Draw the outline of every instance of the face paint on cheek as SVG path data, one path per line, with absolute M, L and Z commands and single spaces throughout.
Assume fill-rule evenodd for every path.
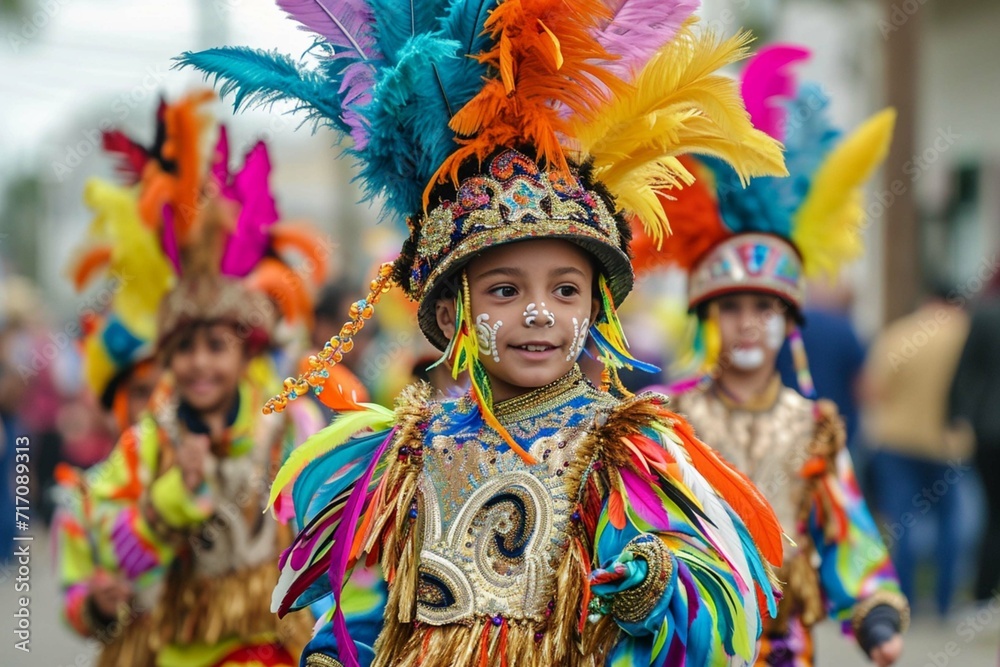
M 741 370 L 747 371 L 757 369 L 763 364 L 765 355 L 763 349 L 758 346 L 747 348 L 736 348 L 732 350 L 730 355 L 733 366 Z
M 488 323 L 491 315 L 484 313 L 476 317 L 476 334 L 479 352 L 483 355 L 491 356 L 495 363 L 500 361 L 497 343 L 497 332 L 504 323 L 499 320 L 491 327 Z
M 574 331 L 574 339 L 571 344 L 565 361 L 575 361 L 583 350 L 586 342 L 589 331 L 589 317 L 584 318 L 582 325 L 575 316 L 572 320 Z
M 776 314 L 767 318 L 765 327 L 764 344 L 771 350 L 777 350 L 781 348 L 785 338 L 785 322 L 784 318 Z

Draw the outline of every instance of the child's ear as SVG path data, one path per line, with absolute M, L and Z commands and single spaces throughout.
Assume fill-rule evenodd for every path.
M 596 323 L 600 315 L 601 309 L 601 300 L 596 297 L 592 297 L 592 306 L 590 319 L 591 323 Z
M 435 305 L 435 312 L 437 324 L 444 334 L 450 340 L 454 337 L 456 329 L 455 314 L 456 316 L 456 305 L 453 299 L 439 299 Z

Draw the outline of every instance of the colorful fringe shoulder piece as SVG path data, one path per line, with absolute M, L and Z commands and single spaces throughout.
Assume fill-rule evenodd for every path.
M 665 407 L 666 397 L 644 393 L 622 404 L 609 418 L 604 428 L 618 437 L 611 437 L 600 456 L 611 465 L 588 478 L 581 517 L 588 531 L 594 531 L 597 562 L 604 562 L 638 534 L 658 534 L 677 559 L 678 586 L 652 649 L 638 637 L 623 636 L 615 646 L 607 664 L 696 665 L 721 664 L 720 645 L 737 665 L 752 662 L 765 608 L 771 616 L 776 615 L 778 583 L 771 568 L 783 562 L 782 531 L 772 508 L 750 481 L 695 437 L 689 424 Z M 601 492 L 593 484 L 608 484 L 606 505 L 600 503 Z
M 331 593 L 338 602 L 347 575 L 364 553 L 369 553 L 369 563 L 376 562 L 382 545 L 378 538 L 383 529 L 402 521 L 398 498 L 411 495 L 415 488 L 415 472 L 420 469 L 422 436 L 419 425 L 427 419 L 429 388 L 413 386 L 400 397 L 395 412 L 374 404 L 361 404 L 358 410 L 345 414 L 297 448 L 278 472 L 271 490 L 270 502 L 279 512 L 281 503 L 288 502 L 289 486 L 295 514 L 303 528 L 279 559 L 280 576 L 272 598 L 272 610 L 281 616 L 306 606 Z M 339 605 L 333 619 L 333 628 L 342 646 L 352 646 Z M 404 444 L 397 450 L 389 449 L 397 442 Z

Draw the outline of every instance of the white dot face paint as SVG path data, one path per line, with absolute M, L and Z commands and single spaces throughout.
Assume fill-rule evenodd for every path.
M 491 326 L 489 325 L 490 315 L 486 313 L 476 316 L 476 335 L 478 347 L 480 354 L 490 356 L 495 362 L 499 362 L 500 360 L 497 344 L 497 333 L 504 322 L 499 320 Z
M 537 308 L 535 303 L 529 303 L 522 315 L 525 317 L 524 323 L 526 327 L 531 327 L 535 322 L 539 314 L 539 310 Z
M 784 342 L 785 336 L 785 318 L 777 314 L 772 314 L 766 319 L 764 337 L 764 342 L 768 349 L 773 350 L 779 350 Z
M 583 320 L 582 325 L 575 316 L 572 320 L 574 331 L 574 339 L 570 346 L 569 351 L 565 359 L 567 361 L 575 361 L 583 350 L 589 333 L 589 317 Z
M 765 358 L 765 351 L 759 346 L 752 346 L 754 347 L 735 348 L 731 351 L 730 356 L 733 366 L 740 370 L 747 371 L 755 370 L 759 368 L 763 365 Z
M 548 320 L 545 326 L 548 328 L 554 327 L 556 323 L 555 314 L 547 310 L 544 301 L 540 304 L 542 309 L 542 313 Z

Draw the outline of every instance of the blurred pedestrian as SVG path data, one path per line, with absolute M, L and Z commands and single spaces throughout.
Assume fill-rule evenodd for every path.
M 950 413 L 954 418 L 964 420 L 970 425 L 975 437 L 974 464 L 979 473 L 986 499 L 987 523 L 980 549 L 978 570 L 974 587 L 974 596 L 977 601 L 987 601 L 994 597 L 1000 578 L 1000 357 L 997 347 L 1000 336 L 1000 278 L 995 277 L 984 298 L 973 313 L 967 340 L 962 350 L 950 395 Z
M 863 393 L 867 415 L 867 435 L 875 451 L 871 461 L 871 472 L 876 492 L 876 505 L 892 529 L 893 557 L 904 593 L 913 601 L 915 593 L 915 572 L 919 560 L 914 537 L 919 525 L 936 524 L 935 568 L 937 575 L 935 601 L 938 613 L 945 616 L 950 606 L 956 584 L 958 561 L 953 552 L 960 538 L 959 487 L 971 443 L 961 430 L 953 429 L 948 414 L 948 394 L 968 328 L 968 318 L 960 307 L 948 301 L 949 288 L 939 285 L 916 311 L 892 323 L 876 338 L 864 370 Z

